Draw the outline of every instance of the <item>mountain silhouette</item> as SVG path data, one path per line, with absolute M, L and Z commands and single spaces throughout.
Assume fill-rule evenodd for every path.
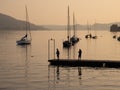
M 26 21 L 19 20 L 7 15 L 0 13 L 0 30 L 7 30 L 5 29 L 10 30 L 22 30 L 26 29 Z M 33 30 L 42 30 L 47 29 L 42 26 L 37 25 L 30 23 L 30 29 Z
M 91 30 L 109 30 L 110 26 L 111 24 L 112 26 L 112 23 L 108 23 L 104 24 L 100 23 L 96 23 L 91 25 L 90 26 Z M 43 25 L 43 27 L 49 28 L 51 30 L 66 30 L 67 29 L 67 25 Z M 86 25 L 76 24 L 75 26 L 77 30 L 88 30 L 88 25 Z M 73 29 L 73 25 L 70 25 L 70 28 Z

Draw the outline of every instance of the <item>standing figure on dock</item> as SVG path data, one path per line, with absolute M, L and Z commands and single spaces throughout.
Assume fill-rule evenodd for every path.
M 60 52 L 58 48 L 56 50 L 57 59 L 59 60 L 59 58 Z
M 81 59 L 82 51 L 83 50 L 79 49 L 78 54 L 78 59 Z

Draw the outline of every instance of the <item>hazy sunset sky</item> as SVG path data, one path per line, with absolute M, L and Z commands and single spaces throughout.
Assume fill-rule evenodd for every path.
M 68 4 L 70 7 L 70 12 L 71 24 L 72 22 L 72 15 L 74 11 L 77 23 L 82 24 L 86 24 L 87 22 L 87 21 L 92 24 L 93 23 L 96 21 L 96 22 L 103 23 L 116 22 L 120 21 L 120 0 L 0 0 L 0 13 L 7 14 L 18 19 L 24 20 L 25 18 L 25 5 L 27 5 L 29 14 L 29 18 L 32 23 L 43 25 L 50 24 L 67 24 L 67 10 Z

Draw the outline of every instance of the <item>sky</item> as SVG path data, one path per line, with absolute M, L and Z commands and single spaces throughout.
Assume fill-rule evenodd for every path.
M 0 0 L 0 13 L 6 14 L 16 18 L 16 19 L 25 20 L 25 5 L 27 5 L 29 15 L 29 19 L 31 23 L 42 25 L 50 25 L 54 24 L 59 25 L 57 24 L 63 25 L 67 24 L 67 8 L 69 4 L 70 10 L 70 22 L 72 25 L 72 21 L 73 13 L 74 12 L 76 20 L 76 23 L 81 24 L 87 24 L 88 21 L 90 23 L 88 24 L 98 23 L 102 23 L 119 22 L 120 20 L 120 0 Z

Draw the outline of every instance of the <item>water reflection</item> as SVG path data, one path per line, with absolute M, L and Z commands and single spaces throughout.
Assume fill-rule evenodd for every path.
M 0 48 L 0 69 L 1 67 L 0 74 L 0 86 L 1 90 L 2 88 L 6 90 L 15 90 L 13 89 L 22 90 L 73 90 L 78 90 L 82 89 L 91 90 L 95 89 L 99 87 L 105 89 L 111 89 L 111 86 L 117 90 L 119 90 L 119 85 L 120 77 L 119 79 L 120 74 L 119 70 L 115 69 L 99 70 L 101 69 L 87 69 L 79 67 L 62 67 L 48 66 L 48 62 L 47 58 L 48 54 L 47 47 L 47 40 L 51 38 L 51 35 L 56 41 L 56 47 L 60 49 L 61 55 L 60 53 L 60 58 L 67 58 L 67 54 L 68 50 L 63 48 L 61 44 L 63 38 L 65 38 L 65 31 L 32 31 L 33 40 L 32 43 L 32 47 L 30 46 L 20 46 L 16 46 L 15 41 L 24 33 L 21 31 L 11 31 L 7 30 L 9 31 L 1 31 L 0 36 L 0 43 L 1 41 Z M 113 34 L 112 32 L 106 31 L 102 30 L 104 31 L 98 31 L 97 34 L 99 36 L 98 39 L 96 39 L 86 40 L 84 37 L 86 33 L 86 31 L 78 31 L 78 35 L 82 36 L 80 42 L 76 44 L 76 47 L 72 47 L 71 50 L 71 58 L 76 58 L 79 47 L 83 50 L 82 59 L 86 59 L 115 60 L 120 60 L 120 44 L 117 40 L 112 38 Z M 32 50 L 32 54 L 35 55 L 31 57 L 31 48 Z M 53 52 L 53 48 L 51 48 L 52 50 Z M 44 42 L 43 40 L 44 37 Z M 84 87 L 87 86 L 89 87 Z M 73 88 L 68 88 L 71 87 Z
M 29 88 L 29 73 L 30 61 L 30 57 L 32 57 L 31 54 L 31 45 L 23 45 L 21 46 L 17 45 L 17 49 L 18 47 L 21 53 L 20 54 L 21 58 L 21 62 L 22 60 L 23 62 L 24 67 L 23 65 L 23 72 L 25 82 L 24 80 L 24 82 L 25 88 Z
M 78 75 L 81 77 L 78 79 L 81 79 L 82 74 L 82 70 L 81 67 L 78 67 Z
M 59 74 L 60 76 L 59 66 L 57 66 L 57 71 L 56 69 L 57 76 L 57 80 L 60 80 Z
M 49 85 L 48 90 L 54 90 L 59 87 L 62 87 L 60 88 L 65 87 L 73 87 L 77 85 L 77 86 L 80 85 L 81 85 L 82 81 L 81 82 L 82 78 L 82 68 L 80 67 L 68 67 L 54 66 L 48 65 L 48 81 Z

